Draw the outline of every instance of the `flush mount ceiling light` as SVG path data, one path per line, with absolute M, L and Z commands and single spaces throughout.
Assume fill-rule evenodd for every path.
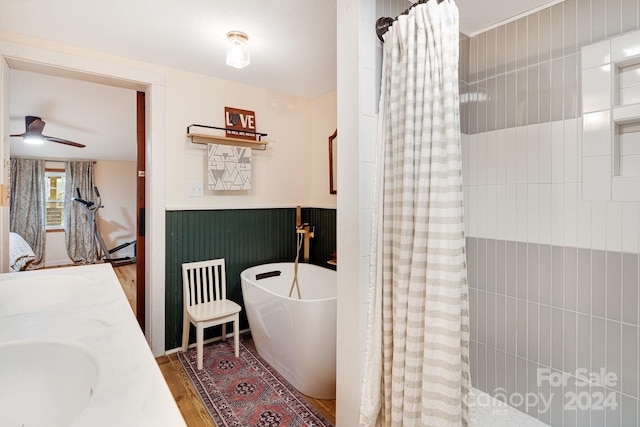
M 237 69 L 242 69 L 250 63 L 250 57 L 248 47 L 248 35 L 242 32 L 236 31 L 227 32 L 227 41 L 226 64 Z

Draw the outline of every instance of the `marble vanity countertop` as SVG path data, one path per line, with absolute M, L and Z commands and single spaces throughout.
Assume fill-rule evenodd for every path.
M 0 274 L 0 345 L 25 342 L 60 342 L 80 346 L 95 358 L 98 369 L 97 380 L 87 405 L 69 425 L 74 427 L 125 426 L 186 426 L 184 421 L 149 347 L 110 264 L 93 265 L 14 273 Z M 33 405 L 26 410 L 38 411 Z M 59 392 L 65 392 L 62 384 Z M 8 386 L 0 383 L 0 388 Z

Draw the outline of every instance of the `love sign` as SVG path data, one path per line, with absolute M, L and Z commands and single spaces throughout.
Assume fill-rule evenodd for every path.
M 246 110 L 229 107 L 225 107 L 225 119 L 226 137 L 254 141 L 257 139 L 255 133 L 248 133 L 247 131 L 252 132 L 256 132 L 255 112 L 253 111 Z

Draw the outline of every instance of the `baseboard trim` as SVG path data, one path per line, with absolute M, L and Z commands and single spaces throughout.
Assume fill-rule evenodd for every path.
M 167 356 L 181 351 L 181 347 L 177 347 L 179 348 L 176 348 L 165 351 L 164 355 Z M 204 341 L 203 344 L 208 344 L 214 342 L 221 341 L 223 337 L 216 337 Z M 241 330 L 238 332 L 242 335 L 243 333 L 250 332 L 249 328 Z M 188 349 L 196 347 L 196 343 L 193 343 L 188 346 Z M 227 339 L 234 336 L 234 334 L 233 333 L 229 333 L 226 335 Z

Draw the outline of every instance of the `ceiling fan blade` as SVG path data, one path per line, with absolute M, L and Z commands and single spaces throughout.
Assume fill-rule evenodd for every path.
M 67 145 L 79 148 L 84 148 L 87 147 L 83 144 L 67 140 L 60 138 L 52 137 L 43 135 L 43 138 L 47 141 L 64 144 Z
M 24 133 L 20 134 L 11 134 L 10 137 L 22 137 L 26 134 Z

